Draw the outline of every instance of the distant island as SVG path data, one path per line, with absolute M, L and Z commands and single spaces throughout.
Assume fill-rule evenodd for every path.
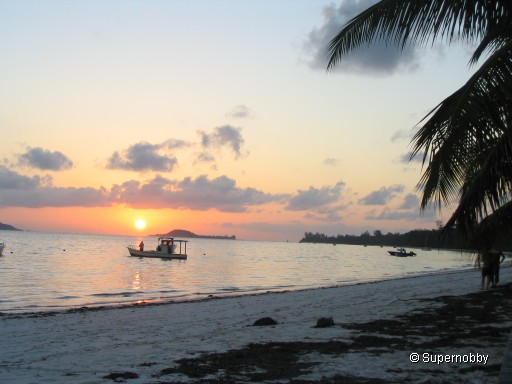
M 21 230 L 11 225 L 2 223 L 0 221 L 0 230 L 8 230 L 17 231 L 21 231 Z
M 174 237 L 193 238 L 216 239 L 220 239 L 235 240 L 236 236 L 234 235 L 230 236 L 226 235 L 222 236 L 200 235 L 194 233 L 187 230 L 177 229 L 176 229 L 164 234 L 157 234 L 152 236 L 165 237 Z

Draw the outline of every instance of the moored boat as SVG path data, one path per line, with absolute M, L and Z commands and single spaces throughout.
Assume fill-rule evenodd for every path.
M 405 248 L 400 247 L 395 251 L 388 251 L 389 254 L 393 256 L 404 257 L 412 256 L 416 256 L 416 253 L 412 252 L 407 252 Z
M 141 257 L 163 258 L 166 259 L 178 259 L 183 260 L 187 259 L 186 247 L 188 240 L 178 240 L 171 237 L 162 237 L 158 239 L 158 244 L 155 250 L 145 250 L 143 242 L 136 247 L 131 245 L 127 247 L 130 254 L 130 256 Z

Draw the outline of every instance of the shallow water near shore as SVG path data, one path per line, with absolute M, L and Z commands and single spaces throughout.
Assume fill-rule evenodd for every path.
M 386 252 L 392 248 L 343 245 L 208 239 L 188 239 L 188 260 L 170 260 L 130 257 L 126 247 L 144 240 L 147 250 L 157 246 L 157 237 L 143 237 L 6 231 L 2 231 L 0 241 L 6 241 L 7 246 L 0 258 L 0 312 L 9 313 L 33 312 L 147 302 L 190 300 L 216 296 L 250 294 L 274 291 L 294 290 L 361 283 L 472 268 L 473 262 L 470 256 L 456 251 L 438 250 L 427 251 L 415 250 L 416 257 L 393 257 Z

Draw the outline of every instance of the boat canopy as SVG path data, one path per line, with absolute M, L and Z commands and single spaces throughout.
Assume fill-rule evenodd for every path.
M 159 246 L 164 247 L 171 247 L 171 252 L 174 253 L 177 249 L 179 245 L 179 254 L 183 253 L 186 254 L 186 246 L 187 240 L 179 240 L 175 239 L 172 237 L 160 237 L 158 238 Z M 184 247 L 183 251 L 182 249 L 182 244 Z

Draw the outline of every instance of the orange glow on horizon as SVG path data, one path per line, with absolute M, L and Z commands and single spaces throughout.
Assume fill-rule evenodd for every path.
M 267 232 L 256 229 L 250 227 L 250 223 L 262 220 L 271 224 L 279 215 L 279 220 L 283 220 L 282 212 L 276 212 L 260 217 L 247 213 L 242 216 L 236 213 L 224 213 L 213 210 L 199 211 L 168 209 L 135 209 L 120 205 L 110 207 L 65 207 L 58 208 L 52 207 L 35 209 L 27 208 L 6 208 L 0 209 L 1 221 L 22 230 L 52 232 L 116 235 L 136 236 L 139 242 L 145 237 L 167 233 L 175 229 L 187 230 L 200 235 L 235 235 L 237 239 L 254 240 L 282 240 L 282 238 L 270 236 Z M 138 219 L 144 220 L 146 224 L 145 228 L 138 229 L 135 224 Z M 289 234 L 284 240 L 292 240 L 299 239 L 303 232 L 294 236 Z M 292 215 L 287 220 L 299 219 Z

